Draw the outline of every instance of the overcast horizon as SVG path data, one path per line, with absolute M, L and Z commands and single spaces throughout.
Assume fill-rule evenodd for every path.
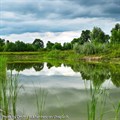
M 111 29 L 115 26 L 116 23 L 120 23 L 120 0 L 98 0 L 100 1 L 94 0 L 42 0 L 11 0 L 1 0 L 0 3 L 0 37 L 13 42 L 17 40 L 23 41 L 27 43 L 28 42 L 33 42 L 35 38 L 39 38 L 43 40 L 45 44 L 47 41 L 56 42 L 69 42 L 74 38 L 76 38 L 80 36 L 82 30 L 86 30 L 87 29 L 91 30 L 95 26 L 100 27 L 105 33 L 110 34 Z

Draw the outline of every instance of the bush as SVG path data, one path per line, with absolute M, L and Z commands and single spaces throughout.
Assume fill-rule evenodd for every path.
M 75 44 L 74 46 L 74 50 L 78 53 L 88 55 L 100 53 L 107 53 L 108 51 L 107 46 L 106 48 L 106 44 L 97 44 L 88 42 L 83 45 Z

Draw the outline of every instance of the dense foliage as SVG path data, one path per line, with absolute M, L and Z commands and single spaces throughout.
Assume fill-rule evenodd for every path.
M 105 53 L 109 53 L 111 49 L 115 49 L 115 46 L 118 46 L 119 49 L 120 43 L 120 24 L 116 24 L 114 28 L 112 28 L 111 32 L 111 36 L 108 35 L 103 32 L 101 28 L 95 27 L 94 27 L 92 31 L 88 30 L 83 30 L 79 38 L 75 38 L 70 42 L 62 44 L 57 42 L 55 43 L 48 41 L 45 48 L 44 43 L 41 39 L 36 39 L 32 42 L 34 43 L 24 43 L 23 41 L 19 41 L 19 40 L 14 43 L 8 40 L 6 42 L 4 39 L 0 38 L 0 52 L 4 51 L 11 52 L 21 52 L 30 51 L 34 51 L 49 50 L 47 51 L 56 50 L 70 50 L 74 49 L 77 53 L 88 55 L 90 54 Z
M 120 24 L 116 24 L 115 26 L 116 27 L 111 30 L 111 36 L 108 35 L 104 33 L 101 29 L 102 28 L 94 27 L 93 29 L 90 33 L 89 31 L 87 35 L 83 40 L 82 38 L 82 45 L 80 40 L 83 35 L 83 30 L 82 33 L 80 38 L 74 39 L 73 39 L 72 43 L 74 44 L 73 47 L 74 50 L 78 53 L 87 55 L 94 54 L 106 53 L 107 54 L 112 53 L 110 54 L 114 53 L 115 56 L 119 57 L 120 55 Z M 87 39 L 87 40 L 85 39 L 86 37 Z

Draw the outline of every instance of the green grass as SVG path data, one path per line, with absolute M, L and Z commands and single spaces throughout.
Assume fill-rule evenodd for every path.
M 0 57 L 0 108 L 2 111 L 1 115 L 2 113 L 2 115 L 7 117 L 3 117 L 3 120 L 9 120 L 8 115 L 12 115 L 15 116 L 17 115 L 16 110 L 16 103 L 17 99 L 18 89 L 19 88 L 18 85 L 17 77 L 13 77 L 11 72 L 11 76 L 9 78 L 6 74 L 6 70 L 7 60 L 5 57 Z M 14 120 L 16 120 L 15 118 Z
M 65 51 L 57 50 L 46 51 L 32 52 L 0 52 L 0 55 L 5 56 L 7 58 L 8 62 L 25 61 L 47 61 L 53 59 L 55 59 L 63 61 L 63 60 L 65 61 L 74 62 L 72 61 L 88 60 L 86 59 L 90 58 L 92 62 L 93 61 L 95 60 L 91 58 L 95 58 L 100 57 L 100 61 L 106 61 L 120 63 L 120 44 L 111 44 L 101 45 L 103 44 L 93 45 L 91 46 L 90 42 L 89 44 L 84 44 L 86 45 L 79 48 L 80 49 L 84 49 L 79 51 L 81 52 L 79 53 L 77 53 L 73 50 L 63 50 Z M 85 51 L 85 55 L 84 53 Z
M 113 102 L 111 97 L 109 95 L 109 99 L 111 106 L 112 104 L 114 115 L 115 113 L 114 118 L 114 120 L 119 120 L 120 118 L 120 99 L 117 104 L 117 105 Z
M 87 104 L 87 116 L 88 116 L 87 120 L 105 120 L 104 116 L 109 113 L 110 115 L 110 113 L 114 113 L 114 115 L 112 119 L 115 120 L 119 120 L 120 118 L 120 101 L 116 102 L 113 102 L 111 96 L 110 98 L 110 94 L 108 93 L 110 93 L 109 89 L 103 88 L 101 87 L 103 86 L 95 86 L 92 82 L 91 80 L 90 84 L 90 88 L 87 88 L 86 84 L 86 80 L 85 83 L 85 88 L 87 93 L 89 97 Z M 108 111 L 106 111 L 106 108 L 108 104 L 111 109 Z
M 90 88 L 87 88 L 86 86 L 86 82 L 85 80 L 85 85 L 86 91 L 89 97 L 90 97 L 87 103 L 87 107 L 88 119 L 86 120 L 102 120 L 104 119 L 105 111 L 106 113 L 105 109 L 108 95 L 108 93 L 106 89 L 101 88 L 101 86 L 95 86 L 91 81 L 90 84 Z
M 0 55 L 38 55 L 40 53 L 38 52 L 0 52 Z

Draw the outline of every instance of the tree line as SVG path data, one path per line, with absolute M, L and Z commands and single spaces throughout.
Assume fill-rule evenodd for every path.
M 1 52 L 5 51 L 8 52 L 12 52 L 16 51 L 17 52 L 32 51 L 49 50 L 68 50 L 75 49 L 77 51 L 82 51 L 82 47 L 86 47 L 85 46 L 88 48 L 89 46 L 91 50 L 94 44 L 94 46 L 97 46 L 99 44 L 115 44 L 119 44 L 120 42 L 120 23 L 116 24 L 114 28 L 112 28 L 111 32 L 111 36 L 108 35 L 104 33 L 102 29 L 98 27 L 95 27 L 91 30 L 93 31 L 87 30 L 83 30 L 79 38 L 74 38 L 71 42 L 67 42 L 62 45 L 60 44 L 62 43 L 55 42 L 57 43 L 53 43 L 50 41 L 47 42 L 46 47 L 44 46 L 44 42 L 40 39 L 36 39 L 32 42 L 34 43 L 24 43 L 24 42 L 19 40 L 15 42 L 15 43 L 8 40 L 7 40 L 0 38 L 0 50 Z

